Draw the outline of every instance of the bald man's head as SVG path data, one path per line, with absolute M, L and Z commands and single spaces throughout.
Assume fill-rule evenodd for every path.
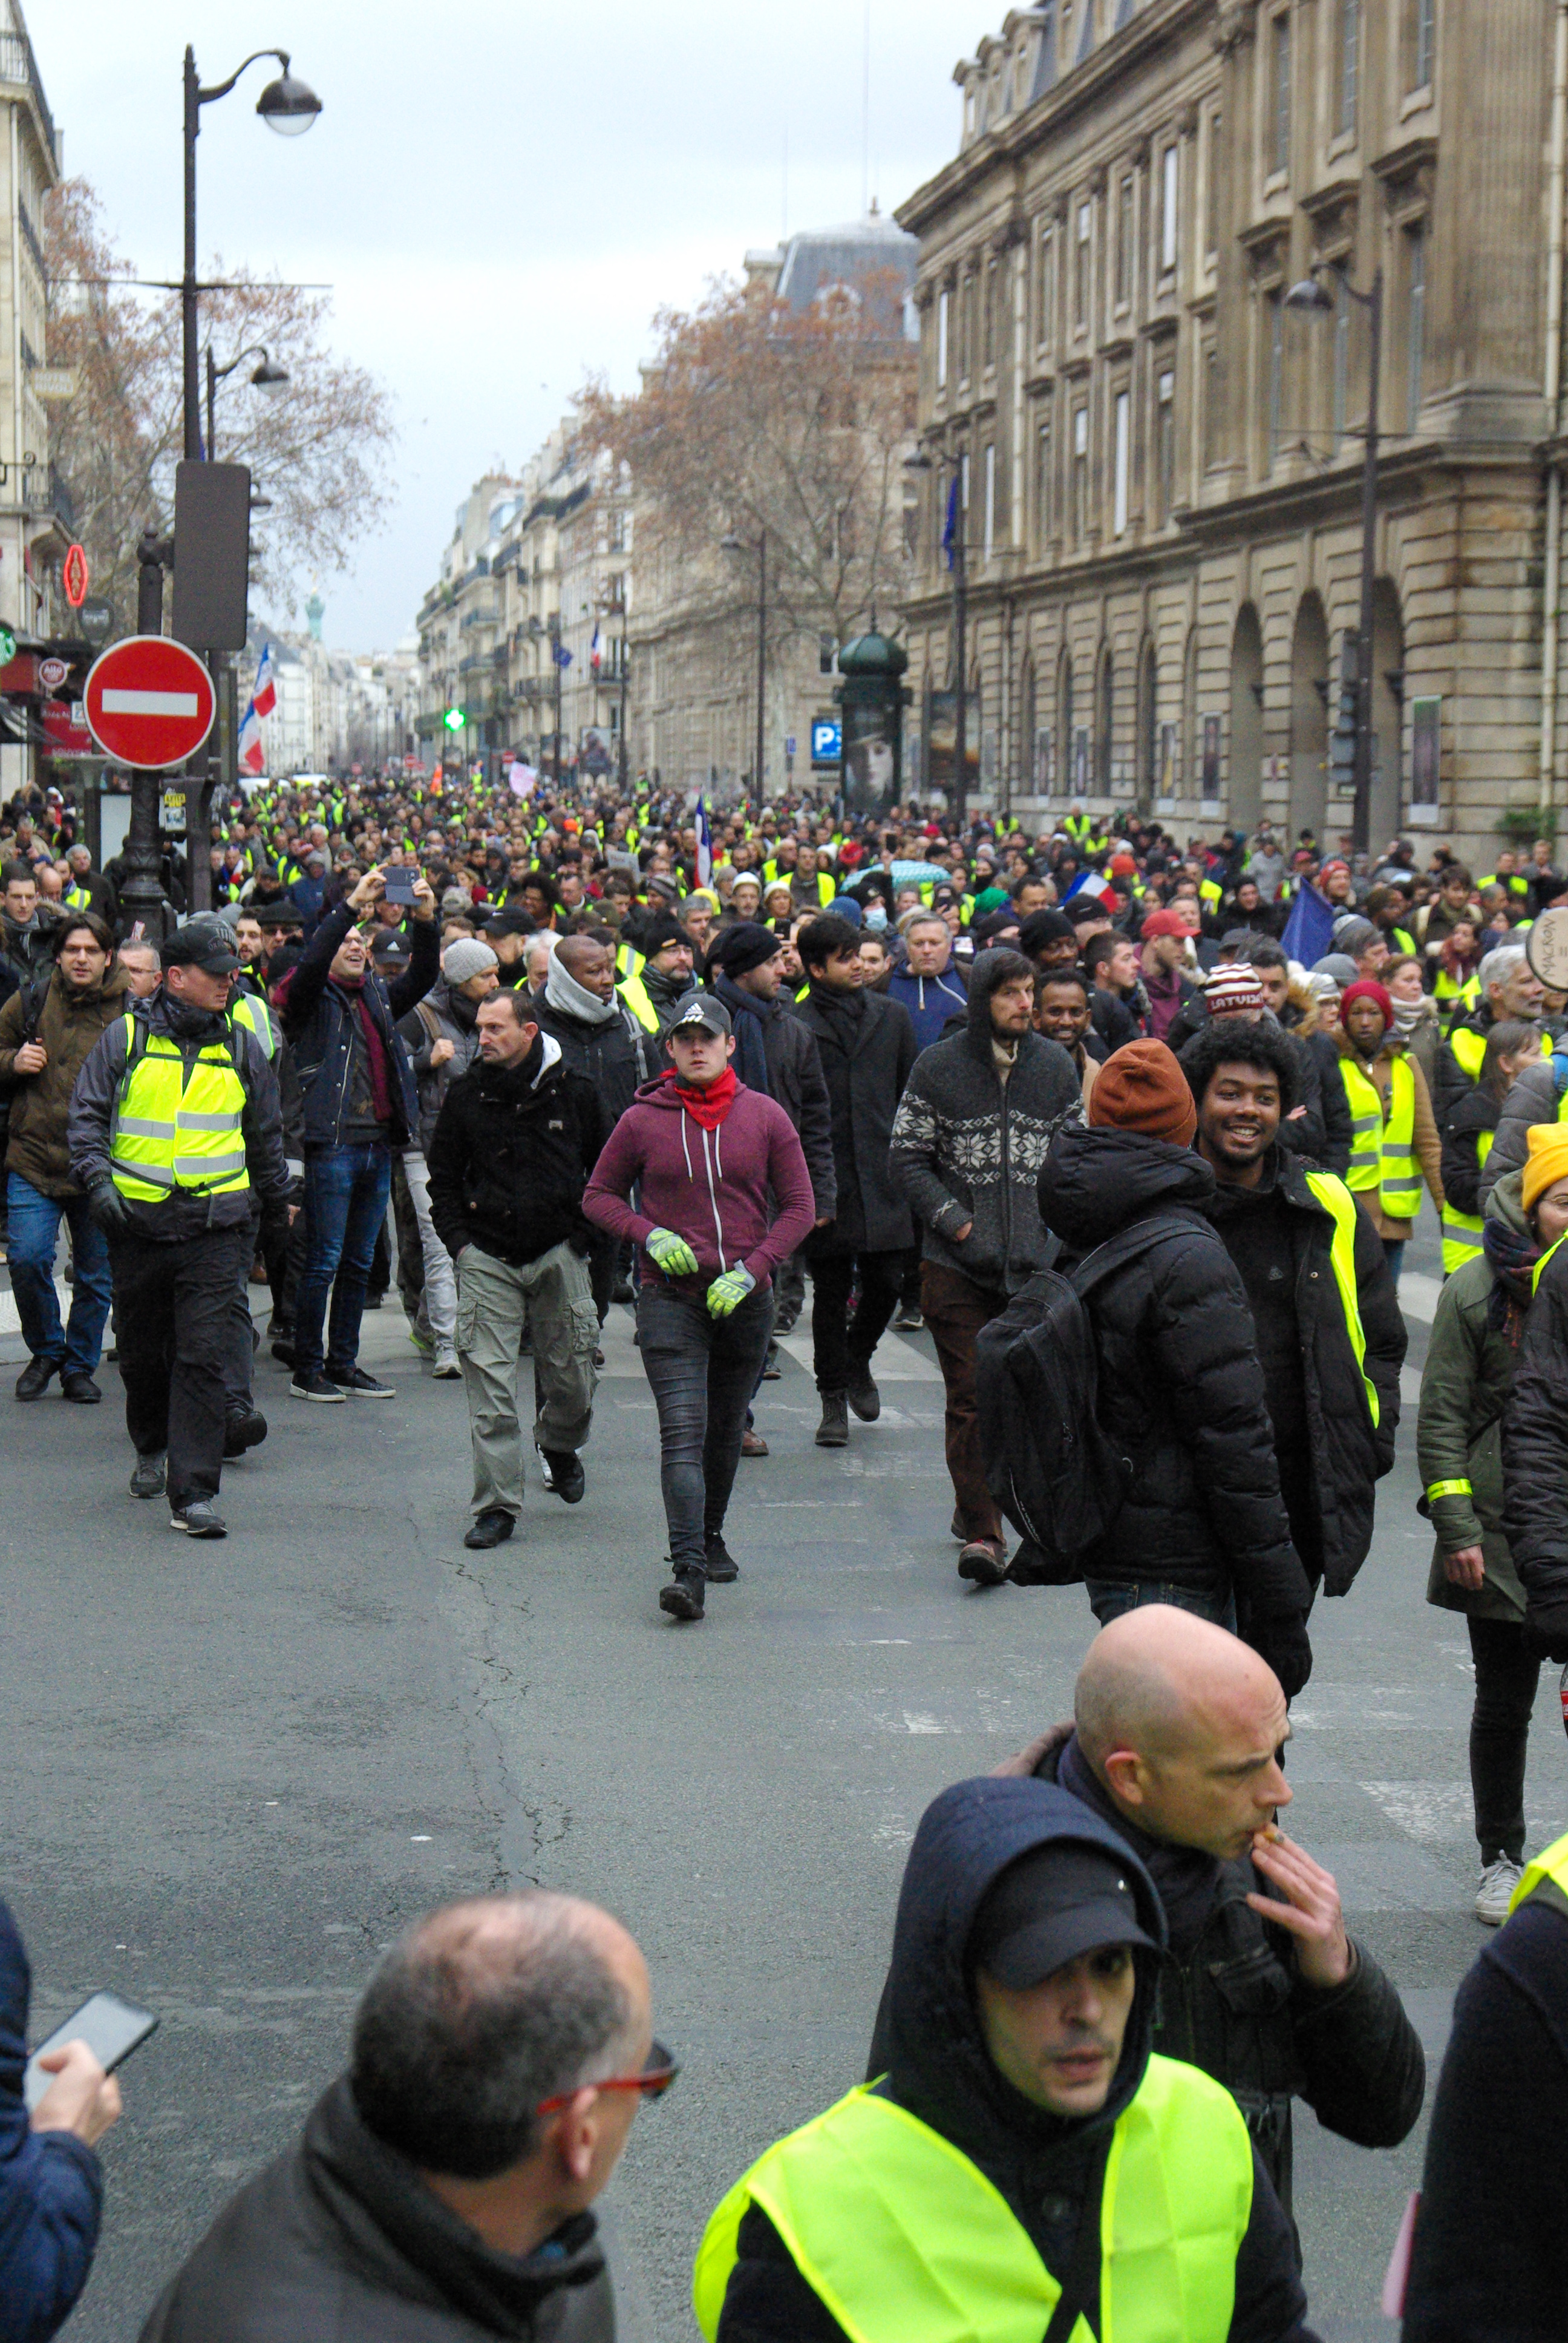
M 604 944 L 588 934 L 574 934 L 564 939 L 557 949 L 557 957 L 568 974 L 587 990 L 607 1002 L 612 998 L 614 987 L 614 964 L 610 951 Z
M 1279 1681 L 1260 1656 L 1225 1629 L 1174 1606 L 1143 1604 L 1111 1622 L 1096 1636 L 1081 1671 L 1075 1694 L 1075 1723 L 1082 1754 L 1120 1807 L 1153 1836 L 1228 1857 L 1240 1854 L 1291 1795 L 1276 1755 L 1289 1737 L 1288 1713 Z

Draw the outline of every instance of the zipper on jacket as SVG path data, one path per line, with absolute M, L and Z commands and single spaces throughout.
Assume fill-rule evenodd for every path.
M 709 1146 L 708 1134 L 705 1130 L 702 1134 L 703 1151 L 712 1212 L 716 1232 L 721 1271 L 728 1268 L 721 1217 L 719 1212 L 714 1181 L 713 1166 Z

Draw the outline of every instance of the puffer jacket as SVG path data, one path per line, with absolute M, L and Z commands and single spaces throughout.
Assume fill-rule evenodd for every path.
M 1036 1182 L 1050 1151 L 1061 1133 L 1082 1123 L 1081 1084 L 1071 1059 L 1060 1044 L 1030 1031 L 1022 1036 L 1005 1086 L 1000 1078 L 991 1045 L 990 1001 L 998 972 L 980 955 L 967 1002 L 967 1025 L 922 1052 L 915 1061 L 894 1122 L 890 1163 L 892 1175 L 922 1225 L 923 1258 L 954 1269 L 986 1289 L 1014 1293 L 1049 1259 L 1049 1235 L 1041 1222 Z M 973 1225 L 961 1242 L 954 1233 L 968 1222 Z
M 460 995 L 454 997 L 444 978 L 438 980 L 421 1001 L 398 1021 L 397 1031 L 407 1047 L 418 1096 L 418 1142 L 427 1156 L 440 1109 L 452 1082 L 468 1071 L 478 1055 L 476 1003 Z M 453 1044 L 453 1054 L 437 1067 L 430 1062 L 435 1043 L 444 1038 Z
M 1494 1187 L 1506 1174 L 1522 1170 L 1528 1155 L 1528 1131 L 1536 1125 L 1568 1120 L 1568 1051 L 1560 1047 L 1539 1063 L 1523 1069 L 1510 1087 L 1497 1119 L 1495 1138 L 1477 1185 L 1482 1212 Z
M 66 1120 L 77 1075 L 106 1028 L 125 1013 L 128 983 L 126 970 L 111 962 L 100 982 L 84 992 L 68 986 L 58 966 L 49 977 L 41 1004 L 35 1004 L 35 989 L 44 979 L 12 995 L 0 1011 L 0 1086 L 16 1085 L 11 1094 L 5 1166 L 46 1196 L 65 1198 L 80 1192 L 70 1175 Z M 16 1075 L 14 1061 L 29 1029 L 47 1053 L 47 1064 L 35 1076 Z
M 1213 1172 L 1191 1150 L 1131 1131 L 1064 1130 L 1038 1176 L 1040 1220 L 1077 1258 L 1150 1214 L 1173 1212 L 1186 1224 L 1099 1282 L 1089 1304 L 1099 1363 L 1098 1420 L 1132 1463 L 1123 1506 L 1103 1542 L 1082 1558 L 1091 1581 L 1168 1583 L 1213 1594 L 1233 1589 L 1244 1630 L 1249 1619 L 1303 1617 L 1311 1603 L 1306 1576 L 1292 1543 L 1245 1289 L 1219 1234 L 1204 1216 L 1213 1199 Z
M 1434 1314 L 1422 1383 L 1417 1440 L 1418 1468 L 1424 1494 L 1420 1503 L 1437 1533 L 1426 1599 L 1430 1604 L 1473 1616 L 1521 1622 L 1525 1613 L 1524 1594 L 1503 1528 L 1503 1419 L 1507 1410 L 1523 1329 L 1524 1312 L 1504 1290 L 1504 1306 L 1494 1324 L 1492 1304 L 1496 1280 L 1491 1262 L 1478 1254 L 1444 1281 Z M 1499 1183 L 1488 1202 L 1485 1216 L 1500 1220 L 1521 1239 L 1529 1235 L 1521 1200 L 1522 1174 L 1514 1172 Z M 1483 1555 L 1484 1584 L 1473 1592 L 1449 1582 L 1443 1566 L 1446 1555 L 1479 1544 Z
M 1282 1031 L 1302 1044 L 1318 1076 L 1318 1104 L 1322 1138 L 1315 1149 L 1298 1145 L 1297 1151 L 1310 1155 L 1320 1167 L 1343 1178 L 1349 1165 L 1352 1143 L 1352 1116 L 1339 1070 L 1339 1051 L 1333 1038 L 1322 1029 L 1320 1001 L 1309 987 L 1292 980 L 1278 1020 Z
M 1526 1321 L 1509 1403 L 1503 1419 L 1503 1528 L 1525 1597 L 1527 1624 L 1540 1624 L 1559 1648 L 1568 1640 L 1568 1246 L 1560 1246 L 1540 1277 Z M 1552 1613 L 1550 1627 L 1537 1614 Z

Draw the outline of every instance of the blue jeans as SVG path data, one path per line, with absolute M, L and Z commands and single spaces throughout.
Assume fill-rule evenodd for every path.
M 307 1154 L 305 1174 L 307 1257 L 298 1280 L 295 1315 L 295 1370 L 297 1378 L 317 1372 L 351 1373 L 356 1367 L 366 1292 L 377 1235 L 385 1219 L 390 1190 L 392 1159 L 388 1147 L 375 1145 L 327 1147 Z M 323 1332 L 329 1291 L 332 1295 L 330 1327 L 324 1363 Z
M 1233 1592 L 1199 1589 L 1161 1582 L 1105 1582 L 1090 1579 L 1085 1584 L 1091 1609 L 1101 1626 L 1137 1607 L 1148 1604 L 1167 1604 L 1214 1622 L 1234 1634 L 1237 1628 L 1237 1614 Z
M 1386 1240 L 1382 1241 L 1385 1260 L 1392 1282 L 1397 1292 L 1407 1240 Z
M 12 1283 L 23 1335 L 34 1358 L 57 1363 L 63 1374 L 92 1373 L 97 1366 L 111 1299 L 111 1273 L 106 1239 L 90 1217 L 85 1194 L 57 1199 L 44 1194 L 14 1171 L 7 1174 L 8 1254 Z M 62 1216 L 70 1227 L 74 1261 L 74 1285 L 68 1328 L 63 1330 L 54 1277 L 54 1265 Z

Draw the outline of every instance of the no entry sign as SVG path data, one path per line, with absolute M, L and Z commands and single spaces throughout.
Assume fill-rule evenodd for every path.
M 103 652 L 90 669 L 83 694 L 86 720 L 94 738 L 107 757 L 134 769 L 159 769 L 183 763 L 204 744 L 214 723 L 216 698 L 205 664 L 181 643 L 157 636 L 135 636 Z

